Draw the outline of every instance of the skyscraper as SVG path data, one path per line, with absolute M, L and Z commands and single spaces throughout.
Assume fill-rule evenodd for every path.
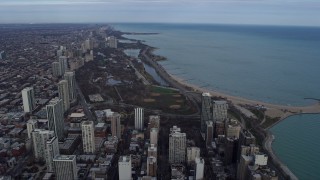
M 32 137 L 32 131 L 36 129 L 37 129 L 38 125 L 38 121 L 34 119 L 31 119 L 27 121 L 27 128 L 28 138 L 31 139 Z
M 225 133 L 226 137 L 232 137 L 239 138 L 239 136 L 241 129 L 240 123 L 236 120 L 232 119 L 225 121 Z
M 111 123 L 111 128 L 112 136 L 116 136 L 119 139 L 121 139 L 121 115 L 119 113 L 113 112 L 110 110 L 111 111 L 107 111 L 106 115 L 107 119 L 107 121 L 110 121 Z
M 199 157 L 198 156 L 195 160 L 195 180 L 203 180 L 204 174 L 204 159 Z
M 85 51 L 90 50 L 94 49 L 93 48 L 93 41 L 91 39 L 87 39 L 86 41 L 85 39 L 84 45 L 84 49 Z
M 62 75 L 60 67 L 60 63 L 58 62 L 53 62 L 52 65 L 52 72 L 53 76 L 57 77 Z
M 53 158 L 58 155 L 60 154 L 59 151 L 59 146 L 57 137 L 50 137 L 46 142 L 45 159 L 46 159 L 47 171 L 50 172 L 54 172 L 54 167 Z
M 212 113 L 214 122 L 217 121 L 223 121 L 227 119 L 227 117 L 228 105 L 226 101 L 213 101 L 212 107 L 213 111 Z
M 25 113 L 29 113 L 33 111 L 35 108 L 36 107 L 35 100 L 34 90 L 33 87 L 27 87 L 23 89 L 21 93 L 22 93 L 23 106 L 24 110 Z
M 156 147 L 158 143 L 158 136 L 159 132 L 158 128 L 152 128 L 150 131 L 150 144 L 154 144 Z
M 113 36 L 109 36 L 111 37 L 108 37 L 108 46 L 112 48 L 117 48 L 117 38 Z
M 187 163 L 189 164 L 194 163 L 196 158 L 199 157 L 200 157 L 200 148 L 198 147 L 188 147 L 187 150 Z
M 182 130 L 176 126 L 172 126 L 174 127 L 170 129 L 171 133 L 169 135 L 169 162 L 172 163 L 181 163 L 185 162 L 186 150 L 186 135 L 187 134 L 179 132 Z
M 206 126 L 206 121 L 211 121 L 212 119 L 212 115 L 211 110 L 212 104 L 211 97 L 210 93 L 203 93 L 202 96 L 202 100 L 201 98 L 202 103 L 201 108 L 201 123 L 200 121 L 201 127 L 201 131 L 204 132 L 205 132 Z
M 64 122 L 63 107 L 62 100 L 58 98 L 55 98 L 51 100 L 46 107 L 47 112 L 48 124 L 49 130 L 51 130 L 55 132 L 56 138 L 57 136 L 59 140 L 63 140 L 64 136 Z
M 46 148 L 46 144 L 47 140 L 54 136 L 54 132 L 52 131 L 45 130 L 41 129 L 35 129 L 32 133 L 32 137 L 33 147 L 34 157 L 38 160 L 44 160 L 45 158 Z
M 148 148 L 148 157 L 152 156 L 156 158 L 157 158 L 157 148 L 154 144 L 150 144 Z
M 76 155 L 58 155 L 53 159 L 55 172 L 56 176 L 56 180 L 76 180 L 78 179 L 77 172 L 76 159 Z
M 253 136 L 251 132 L 245 129 L 242 129 L 240 132 L 239 139 L 239 143 L 237 153 L 237 159 L 239 162 L 241 155 L 242 147 L 245 146 L 247 146 L 254 145 L 256 140 L 255 137 L 256 136 Z
M 206 137 L 205 135 L 206 141 L 206 145 L 207 147 L 211 147 L 213 139 L 213 135 L 214 131 L 213 133 L 214 130 L 213 121 L 207 121 L 206 124 Z
M 239 165 L 238 163 L 237 174 L 237 179 L 242 180 L 247 180 L 248 178 L 248 172 L 247 168 L 249 164 L 253 161 L 253 157 L 251 156 L 241 155 Z
M 70 101 L 69 94 L 68 81 L 66 80 L 61 80 L 58 84 L 58 88 L 59 98 L 62 99 L 63 103 L 64 112 L 66 112 L 70 107 Z
M 59 64 L 61 75 L 65 75 L 63 74 L 67 71 L 68 67 L 67 57 L 65 56 L 60 56 L 59 59 Z
M 132 166 L 131 157 L 129 156 L 120 156 L 118 163 L 119 180 L 131 180 L 132 178 Z
M 143 108 L 136 108 L 134 109 L 135 113 L 135 129 L 139 130 L 143 130 L 144 124 L 144 112 Z
M 69 72 L 65 72 L 64 77 L 65 81 L 66 79 L 68 83 L 69 95 L 70 100 L 72 100 L 72 101 L 76 99 L 77 98 L 76 89 L 76 85 L 75 72 L 73 71 L 67 71 Z
M 237 158 L 236 159 L 237 151 L 238 139 L 233 137 L 231 138 L 226 138 L 224 144 L 224 164 L 227 165 L 231 164 L 236 162 Z
M 94 129 L 94 122 L 92 121 L 83 121 L 81 125 L 82 131 L 83 149 L 84 152 L 87 153 L 95 153 L 95 146 Z
M 156 177 L 157 175 L 157 158 L 152 156 L 148 156 L 150 157 L 147 157 L 147 175 L 152 177 Z
M 156 115 L 150 115 L 149 118 L 148 128 L 152 129 L 150 128 L 156 128 L 160 129 L 160 116 Z

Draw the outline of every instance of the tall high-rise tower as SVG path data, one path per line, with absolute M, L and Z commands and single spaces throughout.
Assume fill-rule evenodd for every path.
M 160 116 L 156 115 L 153 115 L 149 116 L 149 121 L 148 128 L 156 128 L 160 129 Z
M 64 180 L 68 179 L 69 180 L 76 180 L 78 179 L 77 172 L 76 159 L 76 155 L 58 155 L 53 159 L 55 172 L 56 176 L 56 180 Z
M 119 179 L 120 180 L 131 180 L 132 178 L 132 166 L 131 157 L 129 156 L 120 156 L 118 163 Z
M 119 139 L 121 139 L 121 115 L 118 113 L 110 111 L 108 111 L 106 115 L 107 119 L 107 120 L 111 122 L 111 128 L 112 136 L 116 136 Z
M 216 121 L 225 121 L 227 119 L 227 115 L 228 105 L 226 101 L 213 101 L 212 107 L 213 111 L 213 120 Z
M 68 83 L 69 95 L 70 100 L 75 100 L 77 96 L 76 91 L 76 85 L 75 72 L 73 71 L 67 71 L 69 72 L 65 72 L 64 77 L 65 81 L 66 79 Z
M 108 37 L 108 43 L 109 47 L 113 48 L 117 48 L 117 38 L 113 36 L 109 36 L 111 37 Z
M 84 152 L 87 153 L 95 153 L 95 146 L 94 129 L 94 122 L 92 121 L 83 121 L 81 125 L 82 131 L 83 149 Z
M 203 158 L 201 158 L 197 157 L 195 160 L 195 180 L 202 180 L 204 176 L 204 165 L 205 163 Z
M 64 113 L 62 100 L 58 98 L 55 98 L 51 100 L 46 107 L 47 112 L 48 124 L 49 130 L 50 130 L 54 131 L 59 140 L 63 140 L 64 136 L 64 118 L 63 111 Z
M 213 121 L 207 121 L 206 124 L 206 137 L 205 135 L 206 145 L 207 147 L 211 147 L 213 139 L 214 129 Z
M 169 162 L 172 163 L 181 163 L 185 162 L 186 154 L 186 133 L 181 133 L 180 131 L 182 130 L 176 126 L 172 126 L 174 127 L 170 129 L 171 132 L 169 136 Z
M 31 119 L 27 121 L 27 128 L 28 138 L 31 139 L 32 137 L 32 131 L 36 129 L 37 129 L 38 125 L 38 121 L 34 119 Z
M 139 130 L 143 130 L 144 124 L 144 109 L 142 108 L 136 108 L 134 109 L 135 115 L 135 129 Z
M 46 142 L 45 159 L 46 159 L 47 171 L 50 172 L 54 172 L 54 168 L 53 159 L 54 157 L 60 154 L 59 151 L 59 146 L 57 137 L 50 137 Z
M 66 112 L 70 107 L 70 101 L 69 94 L 68 81 L 66 80 L 61 80 L 58 84 L 58 88 L 59 98 L 62 99 L 63 103 L 64 112 Z
M 39 160 L 44 160 L 45 158 L 46 148 L 46 144 L 47 140 L 53 137 L 54 137 L 54 133 L 55 132 L 46 130 L 40 129 L 35 129 L 32 133 L 32 139 L 33 145 L 34 157 Z
M 190 166 L 190 164 L 195 162 L 195 159 L 200 157 L 200 148 L 198 147 L 187 147 L 187 162 Z
M 57 77 L 62 75 L 60 67 L 60 63 L 58 62 L 53 62 L 52 65 L 52 72 L 53 76 Z
M 36 107 L 35 100 L 34 90 L 33 87 L 27 87 L 23 89 L 21 93 L 22 93 L 22 97 L 23 103 L 24 112 L 27 113 L 32 112 L 35 108 Z
M 158 128 L 151 128 L 150 133 L 150 144 L 154 144 L 156 147 L 158 143 L 158 136 L 159 132 Z
M 202 103 L 201 108 L 201 123 L 200 121 L 201 127 L 201 131 L 204 132 L 205 132 L 206 127 L 206 123 L 207 121 L 211 121 L 212 119 L 212 115 L 211 110 L 212 104 L 211 97 L 210 93 L 203 93 L 202 96 L 202 100 L 201 98 Z
M 147 175 L 152 177 L 156 177 L 157 175 L 157 158 L 153 156 L 149 156 L 151 157 L 147 157 Z
M 63 74 L 67 71 L 68 67 L 67 57 L 65 56 L 60 56 L 59 59 L 59 63 L 61 74 L 61 75 L 65 75 Z

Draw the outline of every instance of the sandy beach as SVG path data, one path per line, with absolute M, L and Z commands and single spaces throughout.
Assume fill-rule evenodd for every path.
M 254 106 L 258 105 L 262 105 L 267 109 L 266 111 L 266 115 L 272 117 L 279 117 L 282 119 L 294 114 L 305 113 L 320 113 L 320 103 L 316 101 L 313 105 L 307 106 L 289 106 L 273 104 L 263 102 L 254 100 L 247 99 L 242 97 L 233 96 L 223 93 L 215 91 L 204 89 L 206 88 L 201 88 L 193 84 L 188 83 L 181 78 L 173 75 L 169 74 L 171 77 L 180 83 L 186 86 L 192 87 L 194 91 L 203 92 L 208 92 L 213 96 L 218 96 L 226 98 L 231 101 L 235 104 L 240 105 L 240 104 L 245 105 L 245 104 Z

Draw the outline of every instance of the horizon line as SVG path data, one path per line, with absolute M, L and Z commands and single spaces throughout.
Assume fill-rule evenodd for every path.
M 316 28 L 320 28 L 320 25 L 308 25 L 288 24 L 264 24 L 236 23 L 224 23 L 204 22 L 130 22 L 121 21 L 117 22 L 28 22 L 30 23 L 24 22 L 14 22 L 10 23 L 0 22 L 0 25 L 32 25 L 59 24 L 103 24 L 107 25 L 118 24 L 171 24 L 198 25 L 226 25 L 249 26 L 266 26 L 285 27 L 305 27 Z

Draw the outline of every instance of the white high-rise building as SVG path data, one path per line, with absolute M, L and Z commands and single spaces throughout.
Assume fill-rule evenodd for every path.
M 197 157 L 195 160 L 195 180 L 203 180 L 204 174 L 204 163 L 205 165 L 203 158 L 201 158 Z
M 187 147 L 187 163 L 190 164 L 195 162 L 195 159 L 200 157 L 200 148 L 196 147 Z
M 64 112 L 66 112 L 70 107 L 70 101 L 69 94 L 68 81 L 66 80 L 61 80 L 58 84 L 58 88 L 59 98 L 62 99 L 63 103 Z
M 83 149 L 84 152 L 87 153 L 95 153 L 95 145 L 94 128 L 94 122 L 92 121 L 83 121 L 81 125 L 82 131 Z
M 59 59 L 59 63 L 61 74 L 62 75 L 67 71 L 68 67 L 67 57 L 65 56 L 60 56 Z
M 106 115 L 107 121 L 110 121 L 111 123 L 111 128 L 112 136 L 116 136 L 119 139 L 121 139 L 121 115 L 118 113 L 110 111 L 112 110 L 107 110 L 109 111 L 106 111 Z
M 180 132 L 180 128 L 177 128 L 177 126 L 172 126 L 174 127 L 170 129 L 171 131 L 170 135 L 169 136 L 169 162 L 172 163 L 181 163 L 185 162 L 186 152 L 186 133 L 182 133 Z
M 33 111 L 34 110 L 36 106 L 35 99 L 34 91 L 33 87 L 27 87 L 23 89 L 21 93 L 22 93 L 23 106 L 24 110 L 25 113 L 29 113 Z
M 76 85 L 75 72 L 73 71 L 67 71 L 69 72 L 65 72 L 64 77 L 65 81 L 66 79 L 68 83 L 69 95 L 70 100 L 72 100 L 72 101 L 76 99 L 77 98 L 76 89 Z
M 109 36 L 111 37 L 108 37 L 108 46 L 112 48 L 117 48 L 117 38 L 113 36 Z
M 56 178 L 56 180 L 76 180 L 78 179 L 77 172 L 76 159 L 76 155 L 58 155 L 53 159 L 55 172 Z
M 46 148 L 46 144 L 47 140 L 54 136 L 54 132 L 52 131 L 40 129 L 35 129 L 32 133 L 32 139 L 33 145 L 34 157 L 39 160 L 44 160 L 45 158 Z
M 60 63 L 58 62 L 53 62 L 52 65 L 52 72 L 53 76 L 57 77 L 62 75 L 60 67 Z
M 132 178 L 132 166 L 131 157 L 129 156 L 120 156 L 118 163 L 119 180 L 131 180 Z
M 223 121 L 227 119 L 227 117 L 228 105 L 226 101 L 213 101 L 212 107 L 213 111 L 213 120 L 216 121 Z
M 158 128 L 151 128 L 150 133 L 150 144 L 155 144 L 156 147 L 158 143 L 158 136 L 159 132 Z
M 48 139 L 46 143 L 45 157 L 46 161 L 47 169 L 48 172 L 54 172 L 54 167 L 53 158 L 60 154 L 59 151 L 59 146 L 57 137 L 52 137 Z
M 200 121 L 201 127 L 201 131 L 204 132 L 205 132 L 206 124 L 206 122 L 212 120 L 212 115 L 211 110 L 212 104 L 211 97 L 210 93 L 203 93 L 202 95 L 201 102 L 202 100 L 201 111 L 201 123 Z
M 38 128 L 38 121 L 34 119 L 31 119 L 27 121 L 27 128 L 28 138 L 31 139 L 32 137 L 32 131 Z
M 63 140 L 64 136 L 64 115 L 63 104 L 62 100 L 58 98 L 55 98 L 51 100 L 46 107 L 47 113 L 48 124 L 49 130 L 50 130 L 54 131 L 59 140 Z
M 143 130 L 144 124 L 144 109 L 142 108 L 136 108 L 134 109 L 135 113 L 135 129 L 139 130 Z

